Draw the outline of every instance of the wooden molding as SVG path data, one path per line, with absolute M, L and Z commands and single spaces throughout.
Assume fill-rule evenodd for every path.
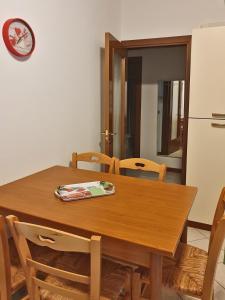
M 182 170 L 177 168 L 167 167 L 167 171 L 177 173 L 181 173 L 182 171 Z
M 129 40 L 125 40 L 121 42 L 124 47 L 129 49 L 136 48 L 156 47 L 163 46 L 187 45 L 191 40 L 191 35 L 186 35 L 188 36 L 179 36 L 171 37 L 153 38 L 149 39 Z
M 211 231 L 212 225 L 204 223 L 194 221 L 188 220 L 188 226 L 190 227 L 204 230 Z
M 182 184 L 186 184 L 186 176 L 187 158 L 187 154 L 188 134 L 188 126 L 189 106 L 189 98 L 190 80 L 190 76 L 191 56 L 191 38 L 190 36 L 189 41 L 186 45 L 186 65 L 185 80 L 184 109 L 184 113 L 183 132 L 183 139 L 182 144 L 183 142 L 182 151 L 182 176 L 181 174 L 182 180 Z
M 141 107 L 142 77 L 142 56 L 138 56 L 136 57 L 128 57 L 127 81 L 127 126 L 130 126 L 131 134 L 133 137 L 133 142 L 132 157 L 140 157 L 140 147 L 141 125 Z M 124 141 L 121 142 L 124 144 Z M 123 157 L 126 158 L 128 157 Z

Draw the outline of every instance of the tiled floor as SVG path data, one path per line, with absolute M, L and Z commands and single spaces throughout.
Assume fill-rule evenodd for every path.
M 214 288 L 215 295 L 214 300 L 225 300 L 225 266 L 223 263 L 224 252 L 225 246 L 225 242 L 218 261 L 215 281 Z M 207 250 L 209 241 L 210 232 L 202 230 L 192 228 L 188 228 L 188 243 L 194 246 Z M 174 293 L 168 292 L 169 291 L 164 291 L 163 296 L 163 300 L 188 300 L 197 299 L 192 297 L 184 296 L 180 297 Z

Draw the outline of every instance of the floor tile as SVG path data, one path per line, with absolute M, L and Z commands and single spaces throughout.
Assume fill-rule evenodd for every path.
M 217 266 L 216 274 L 215 278 L 217 282 L 225 288 L 225 265 L 223 263 L 219 263 Z
M 161 299 L 164 300 L 182 300 L 181 296 L 178 295 L 174 290 L 164 287 L 162 287 Z M 148 289 L 144 292 L 143 297 L 143 299 L 149 299 L 149 289 Z
M 187 241 L 189 242 L 198 240 L 202 239 L 206 238 L 205 237 L 201 232 L 194 228 L 190 227 L 188 227 Z
M 224 251 L 223 249 L 220 253 L 218 260 L 218 263 L 223 263 L 224 259 Z M 224 275 L 225 277 L 225 272 Z M 225 298 L 224 297 L 224 299 L 225 299 Z
M 182 298 L 174 291 L 169 289 L 163 288 L 162 291 L 162 300 L 181 300 Z
M 215 281 L 214 290 L 214 300 L 224 300 L 225 298 L 225 289 L 220 285 L 216 282 Z
M 199 232 L 205 237 L 209 239 L 210 237 L 211 232 L 206 230 L 198 229 L 194 229 L 197 230 Z M 225 239 L 222 247 L 222 249 L 225 249 Z
M 197 247 L 206 251 L 208 251 L 208 247 L 209 241 L 208 239 L 201 239 L 203 240 L 198 240 L 189 242 L 187 243 L 193 246 Z M 220 253 L 218 260 L 218 263 L 222 263 L 224 259 L 224 251 L 223 249 Z M 225 277 L 225 272 L 224 275 Z
M 197 229 L 200 233 L 204 235 L 205 237 L 210 238 L 210 236 L 211 232 L 207 230 Z M 223 243 L 222 249 L 225 249 L 225 239 Z
M 207 238 L 211 238 L 210 237 L 211 232 L 206 230 L 196 229 Z M 223 243 L 222 249 L 225 249 L 225 239 Z
M 197 229 L 201 234 L 207 238 L 210 238 L 211 231 L 204 230 L 200 229 Z
M 197 247 L 206 251 L 208 251 L 208 248 L 209 240 L 205 238 L 204 238 L 200 240 L 191 241 L 187 243 L 193 246 Z

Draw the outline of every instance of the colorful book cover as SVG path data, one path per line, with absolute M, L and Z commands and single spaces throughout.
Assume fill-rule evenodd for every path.
M 115 188 L 113 184 L 109 182 L 105 181 L 95 181 L 93 182 L 80 183 L 76 184 L 64 185 L 59 186 L 55 192 L 56 196 L 62 200 L 65 201 L 70 201 L 88 198 L 101 196 L 110 195 L 114 193 L 115 193 Z

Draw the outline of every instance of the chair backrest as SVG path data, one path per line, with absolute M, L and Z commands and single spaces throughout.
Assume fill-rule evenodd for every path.
M 72 152 L 72 157 L 71 166 L 75 168 L 77 168 L 77 162 L 80 161 L 94 163 L 103 164 L 109 167 L 108 171 L 110 173 L 114 173 L 115 158 L 114 157 L 110 157 L 105 154 L 96 152 L 89 152 L 77 154 L 75 151 L 73 154 Z
M 97 236 L 93 236 L 89 239 L 54 229 L 29 223 L 19 222 L 16 216 L 8 216 L 7 218 L 8 224 L 18 250 L 22 266 L 26 275 L 28 292 L 29 292 L 30 300 L 39 299 L 40 289 L 44 289 L 59 295 L 77 300 L 89 300 L 87 299 L 99 300 L 100 296 L 101 257 L 101 237 Z M 36 261 L 32 258 L 27 242 L 28 240 L 40 246 L 44 246 L 59 251 L 68 252 L 90 253 L 90 276 L 87 276 L 70 272 L 43 264 Z M 63 279 L 88 285 L 90 286 L 90 295 L 81 294 L 74 291 L 59 287 L 51 283 L 46 282 L 36 277 L 37 270 Z
M 11 298 L 11 279 L 10 260 L 9 251 L 8 238 L 6 230 L 6 224 L 3 216 L 0 216 L 0 299 L 3 300 L 10 300 Z
M 208 299 L 212 299 L 213 293 L 213 287 L 217 262 L 221 251 L 225 236 L 225 217 L 224 213 L 225 209 L 225 187 L 224 187 L 221 192 L 220 196 L 214 216 L 214 218 L 211 232 L 208 253 L 208 259 L 206 268 L 205 272 L 205 276 L 203 286 L 203 295 L 202 299 L 204 300 Z
M 164 180 L 166 173 L 166 165 L 164 164 L 159 164 L 153 161 L 147 159 L 139 158 L 128 158 L 130 159 L 126 159 L 122 160 L 116 159 L 115 164 L 115 172 L 116 174 L 120 174 L 120 169 L 129 169 L 145 171 L 149 171 L 154 172 L 159 174 L 159 175 L 158 179 L 162 181 Z

